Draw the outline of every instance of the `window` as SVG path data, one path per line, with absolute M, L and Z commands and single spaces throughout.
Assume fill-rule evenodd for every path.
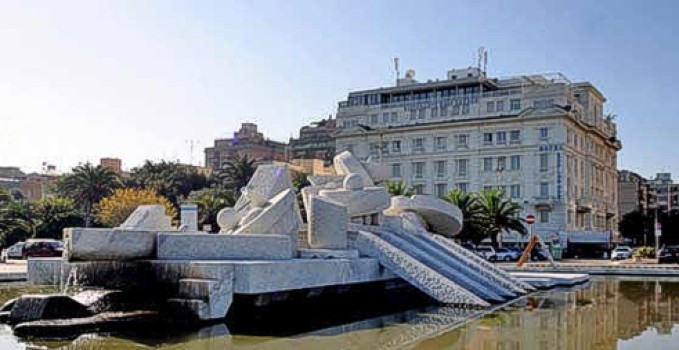
M 436 175 L 439 178 L 444 178 L 446 174 L 446 162 L 444 161 L 435 161 L 434 164 Z
M 491 102 L 487 102 L 487 104 L 486 109 L 488 113 L 496 112 L 495 111 L 495 102 L 493 101 L 489 101 Z
M 507 136 L 506 132 L 502 131 L 503 132 L 498 132 L 496 136 L 497 138 L 496 142 L 498 143 L 496 144 L 505 144 L 506 142 L 506 136 Z
M 547 139 L 549 136 L 549 129 L 546 127 L 543 127 L 539 128 L 539 138 L 542 139 Z
M 424 138 L 415 138 L 413 141 L 413 150 L 416 151 L 424 151 Z
M 513 130 L 511 131 L 510 132 L 510 143 L 520 143 L 521 135 L 521 131 L 519 130 Z
M 513 111 L 522 109 L 521 108 L 521 100 L 519 99 L 511 99 L 510 102 L 510 109 Z
M 467 159 L 459 159 L 455 162 L 457 162 L 457 175 L 460 177 L 467 177 L 468 161 Z
M 468 192 L 468 183 L 464 182 L 459 182 L 461 183 L 457 183 L 457 187 L 461 192 L 466 193 Z
M 496 111 L 499 112 L 503 111 L 504 109 L 504 101 L 497 101 L 496 104 Z
M 549 195 L 549 183 L 543 182 L 544 183 L 540 183 L 539 192 L 540 197 L 548 197 Z
M 394 177 L 401 177 L 401 164 L 397 163 L 391 165 L 391 176 Z
M 413 185 L 413 191 L 418 195 L 423 195 L 424 193 L 424 186 L 423 184 Z
M 493 190 L 493 186 L 491 185 L 484 185 L 483 187 L 483 191 L 489 191 Z
M 493 141 L 493 134 L 491 133 L 484 133 L 484 137 L 483 142 L 484 140 L 484 145 L 492 145 Z
M 465 115 L 470 113 L 470 105 L 468 104 L 464 104 L 462 107 L 462 113 L 460 114 Z
M 418 114 L 418 119 L 425 119 L 426 109 L 424 108 L 420 108 Z
M 493 158 L 489 157 L 485 157 L 487 158 L 483 158 L 483 171 L 486 172 L 492 172 L 493 170 Z
M 370 156 L 371 155 L 378 155 L 379 151 L 379 148 L 378 143 L 372 142 L 369 145 Z
M 415 179 L 416 178 L 422 178 L 424 177 L 425 167 L 425 163 L 423 162 L 415 162 L 414 164 L 413 162 L 413 167 L 414 171 L 413 171 Z
M 448 108 L 447 106 L 443 106 L 442 108 L 441 106 L 440 112 L 440 116 L 443 117 L 447 117 L 448 115 Z
M 410 120 L 415 120 L 416 118 L 417 111 L 415 109 L 411 109 L 410 112 Z
M 518 155 L 514 155 L 510 157 L 510 169 L 513 170 L 520 170 L 521 168 L 521 157 Z
M 438 109 L 437 107 L 433 107 L 431 110 L 430 117 L 433 118 L 437 118 L 438 116 Z
M 517 199 L 521 197 L 520 185 L 516 184 L 518 185 L 510 185 L 510 197 L 514 199 Z
M 539 217 L 540 223 L 549 223 L 549 213 L 551 212 L 547 211 L 544 210 L 539 212 Z
M 497 168 L 496 170 L 500 171 L 504 171 L 506 168 L 506 157 L 504 156 L 500 156 L 497 160 Z
M 460 106 L 458 105 L 453 105 L 451 113 L 451 115 L 455 116 L 460 114 Z
M 543 172 L 547 172 L 549 167 L 549 161 L 548 154 L 544 153 L 539 155 L 539 161 L 540 171 Z
M 394 123 L 398 122 L 398 113 L 396 112 L 391 112 L 391 122 Z
M 447 137 L 436 137 L 435 141 L 435 145 L 437 150 L 446 150 L 447 148 Z
M 447 185 L 445 184 L 437 184 L 436 187 L 436 196 L 441 197 L 445 196 L 447 192 Z
M 383 113 L 382 119 L 382 123 L 386 124 L 389 123 L 390 113 L 388 112 L 384 112 L 386 113 Z
M 374 125 L 378 124 L 378 115 L 376 114 L 374 114 L 370 116 L 370 124 Z
M 401 141 L 399 140 L 395 140 L 397 141 L 392 141 L 392 152 L 395 153 L 400 153 L 401 151 Z
M 534 108 L 537 109 L 544 109 L 551 108 L 554 104 L 554 100 L 552 99 L 545 99 L 541 100 L 535 100 L 534 103 Z
M 457 140 L 457 148 L 467 148 L 468 146 L 468 135 L 466 134 L 461 134 L 456 136 Z

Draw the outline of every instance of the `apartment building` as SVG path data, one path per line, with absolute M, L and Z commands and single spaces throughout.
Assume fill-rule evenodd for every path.
M 470 192 L 491 188 L 502 188 L 507 195 L 523 205 L 525 214 L 536 214 L 535 231 L 545 236 L 566 232 L 606 233 L 608 237 L 617 230 L 617 153 L 621 148 L 614 119 L 603 114 L 605 98 L 597 88 L 588 82 L 573 83 L 560 73 L 498 78 L 490 78 L 478 68 L 452 69 L 445 79 L 419 83 L 411 70 L 393 86 L 350 92 L 346 100 L 339 103 L 337 116 L 338 130 L 335 134 L 337 151 L 349 150 L 361 158 L 373 157 L 387 163 L 391 169 L 391 181 L 405 181 L 419 193 L 441 196 L 454 188 Z

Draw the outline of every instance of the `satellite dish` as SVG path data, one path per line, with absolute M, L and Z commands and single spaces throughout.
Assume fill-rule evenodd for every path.
M 408 69 L 405 74 L 405 77 L 408 79 L 414 79 L 415 75 L 415 71 L 412 69 Z

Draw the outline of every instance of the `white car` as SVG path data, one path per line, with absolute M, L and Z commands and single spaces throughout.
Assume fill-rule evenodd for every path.
M 25 243 L 26 242 L 19 242 L 7 248 L 3 249 L 0 256 L 0 260 L 4 262 L 8 260 L 9 259 L 21 259 L 22 257 L 23 247 Z
M 617 246 L 611 253 L 611 260 L 620 260 L 627 259 L 631 258 L 631 257 L 633 253 L 633 249 L 629 247 L 625 246 Z
M 475 250 L 476 253 L 487 260 L 493 261 L 497 259 L 496 253 L 494 248 L 491 246 L 478 246 Z

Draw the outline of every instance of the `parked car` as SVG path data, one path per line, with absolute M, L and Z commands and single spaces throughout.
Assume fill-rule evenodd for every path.
M 478 246 L 475 250 L 477 254 L 478 254 L 485 259 L 491 261 L 495 261 L 497 258 L 495 251 L 495 249 L 491 246 Z
M 657 252 L 658 263 L 679 263 L 679 246 L 667 246 L 662 248 Z
M 496 260 L 499 261 L 514 261 L 518 260 L 521 255 L 522 254 L 512 249 L 506 248 L 497 248 L 499 249 L 495 249 Z
M 10 259 L 20 259 L 22 258 L 22 254 L 23 246 L 26 242 L 18 242 L 11 246 L 2 250 L 0 254 L 0 261 L 5 262 Z
M 611 255 L 611 260 L 620 260 L 627 259 L 631 258 L 631 257 L 633 253 L 633 249 L 627 246 L 619 246 L 612 250 Z
M 534 261 L 543 261 L 548 260 L 549 255 L 549 251 L 545 248 L 533 248 L 531 252 L 531 260 Z
M 61 257 L 64 249 L 64 244 L 60 241 L 48 239 L 28 239 L 22 249 L 22 258 L 35 257 Z

